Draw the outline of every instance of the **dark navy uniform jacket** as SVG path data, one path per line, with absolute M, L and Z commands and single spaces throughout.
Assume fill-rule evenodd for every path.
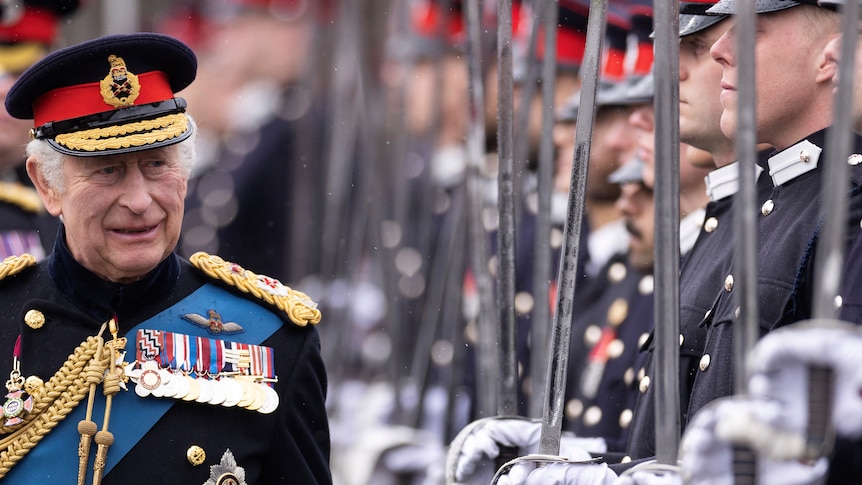
M 823 165 L 828 158 L 823 152 L 819 157 L 819 167 L 778 184 L 764 185 L 764 181 L 771 182 L 767 165 L 758 182 L 758 199 L 762 204 L 758 223 L 759 239 L 759 305 L 761 334 L 780 326 L 810 317 L 810 302 L 815 243 L 821 223 L 819 200 Z M 699 239 L 692 254 L 685 263 L 680 282 L 680 299 L 684 309 L 689 299 L 685 294 L 688 276 L 701 278 L 704 293 L 699 292 L 696 301 L 710 301 L 699 299 L 712 295 L 707 312 L 700 315 L 696 333 L 701 341 L 686 350 L 687 331 L 694 320 L 680 320 L 684 338 L 680 372 L 683 377 L 681 384 L 683 418 L 689 418 L 708 402 L 733 393 L 732 325 L 737 318 L 738 303 L 733 293 L 732 270 L 733 240 L 730 235 L 723 244 L 727 246 L 722 259 L 716 256 L 720 246 L 711 245 L 709 252 L 699 247 L 706 244 Z M 654 455 L 655 440 L 653 399 L 646 393 L 639 404 L 628 450 L 632 458 L 644 458 Z M 854 185 L 848 196 L 851 203 L 847 224 L 858 224 L 862 209 L 858 186 Z M 824 146 L 824 130 L 807 137 L 808 141 L 819 147 Z M 800 149 L 795 145 L 782 152 L 798 154 Z M 729 225 L 719 220 L 719 227 L 733 226 L 728 216 Z M 705 256 L 699 261 L 695 259 L 696 253 Z M 862 146 L 857 138 L 856 147 Z M 683 428 L 687 420 L 682 419 Z
M 114 433 L 114 445 L 108 450 L 108 460 L 118 461 L 105 476 L 103 484 L 138 483 L 205 483 L 210 477 L 210 466 L 219 464 L 226 450 L 230 450 L 249 483 L 331 483 L 329 468 L 329 431 L 325 407 L 326 377 L 316 328 L 293 325 L 285 315 L 281 326 L 259 344 L 272 348 L 280 405 L 270 415 L 235 407 L 228 407 L 149 396 L 141 398 L 135 394 L 132 383 L 114 399 L 109 431 Z M 147 319 L 185 300 L 190 294 L 215 280 L 194 268 L 188 261 L 172 254 L 142 281 L 125 285 L 115 284 L 100 279 L 77 263 L 68 252 L 61 229 L 53 252 L 46 260 L 0 281 L 0 371 L 5 377 L 10 371 L 16 338 L 21 337 L 20 365 L 23 376 L 37 375 L 47 382 L 63 365 L 72 351 L 90 336 L 94 336 L 113 313 L 117 316 L 121 335 Z M 63 421 L 7 474 L 7 480 L 16 483 L 31 483 L 33 474 L 15 475 L 29 460 L 47 474 L 61 463 L 72 463 L 77 471 L 77 423 L 71 418 Z M 235 298 L 251 304 L 251 311 L 243 315 L 224 315 L 226 321 L 231 320 L 251 330 L 259 314 L 271 314 L 275 308 L 224 285 L 224 304 Z M 138 422 L 146 422 L 148 410 L 168 401 L 171 405 L 133 445 L 124 430 Z M 67 449 L 41 450 L 53 434 L 69 433 L 73 442 Z M 27 311 L 36 309 L 45 316 L 45 324 L 36 330 L 23 323 Z M 131 419 L 122 419 L 122 405 L 136 398 L 144 410 Z M 203 449 L 207 456 L 203 464 L 193 466 L 186 453 L 194 444 Z M 74 476 L 42 478 L 34 483 L 74 483 Z M 135 361 L 134 338 L 129 339 L 125 361 Z M 92 419 L 101 427 L 104 406 L 96 405 Z M 217 338 L 243 342 L 243 332 Z M 188 335 L 201 335 L 199 326 L 188 324 Z M 35 461 L 47 452 L 51 463 Z M 120 459 L 122 447 L 130 448 Z M 77 407 L 87 405 L 86 397 Z
M 593 304 L 577 315 L 573 323 L 566 391 L 566 429 L 582 437 L 604 437 L 610 453 L 624 451 L 637 397 L 637 381 L 634 377 L 641 371 L 643 354 L 638 351 L 638 343 L 644 340 L 653 327 L 653 277 L 627 267 L 624 261 L 626 255 L 618 255 L 610 260 L 599 276 L 608 281 L 609 285 Z

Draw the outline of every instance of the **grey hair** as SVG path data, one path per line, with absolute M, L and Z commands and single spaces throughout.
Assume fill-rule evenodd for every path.
M 63 161 L 70 155 L 65 155 L 53 149 L 47 141 L 42 139 L 33 139 L 26 145 L 26 153 L 28 157 L 33 157 L 39 167 L 41 173 L 48 185 L 62 194 L 65 190 L 65 180 L 63 170 Z M 191 116 L 187 114 L 190 124 L 191 134 L 184 140 L 172 146 L 176 147 L 182 175 L 186 180 L 190 177 L 196 156 L 196 141 L 197 129 L 196 124 Z

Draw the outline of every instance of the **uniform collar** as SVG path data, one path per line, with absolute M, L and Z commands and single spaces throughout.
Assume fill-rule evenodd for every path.
M 705 176 L 706 192 L 711 201 L 715 202 L 724 199 L 737 193 L 739 188 L 739 162 L 734 162 L 728 165 L 715 169 Z M 755 179 L 759 177 L 763 170 L 759 165 L 755 165 Z
M 783 150 L 772 155 L 767 161 L 769 172 L 773 182 L 773 186 L 778 187 L 816 169 L 818 164 L 825 138 L 825 130 L 821 130 L 801 141 Z
M 180 260 L 174 252 L 143 279 L 132 284 L 119 284 L 103 280 L 77 262 L 71 254 L 65 241 L 65 226 L 61 224 L 54 247 L 47 264 L 50 277 L 62 294 L 77 307 L 100 321 L 106 320 L 116 313 L 121 319 L 125 313 L 133 307 L 142 307 L 151 302 L 163 301 L 170 294 L 179 278 L 180 270 Z

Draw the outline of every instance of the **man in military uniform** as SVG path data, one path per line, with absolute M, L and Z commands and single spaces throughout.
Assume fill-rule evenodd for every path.
M 26 174 L 23 146 L 29 141 L 29 122 L 12 118 L 4 110 L 0 115 L 0 259 L 25 252 L 41 260 L 50 251 L 58 225 L 57 220 L 47 213 Z M 16 4 L 8 1 L 0 5 L 0 96 L 4 97 L 21 72 L 48 52 L 56 38 L 58 21 L 73 14 L 77 9 L 79 1 L 30 0 Z
M 52 254 L 38 264 L 27 254 L 6 259 L 0 269 L 0 312 L 5 322 L 0 334 L 1 371 L 8 374 L 0 457 L 0 474 L 15 483 L 54 483 L 78 478 L 78 483 L 152 482 L 183 483 L 330 483 L 328 422 L 325 410 L 326 378 L 315 324 L 321 315 L 307 295 L 217 257 L 198 252 L 187 261 L 174 252 L 179 236 L 188 179 L 194 157 L 194 122 L 185 112 L 186 102 L 173 94 L 193 82 L 197 59 L 188 47 L 168 35 L 144 33 L 103 37 L 54 52 L 23 73 L 5 99 L 8 112 L 17 118 L 34 120 L 34 139 L 27 147 L 27 171 L 49 213 L 62 221 Z M 139 85 L 125 107 L 115 108 L 112 91 L 100 89 L 100 81 L 110 78 L 110 56 L 122 60 Z

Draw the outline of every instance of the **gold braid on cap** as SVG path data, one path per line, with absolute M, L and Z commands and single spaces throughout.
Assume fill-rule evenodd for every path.
M 55 136 L 55 142 L 70 149 L 90 152 L 143 146 L 157 142 L 175 138 L 186 132 L 190 126 L 187 116 L 183 113 L 176 113 L 152 119 L 113 126 L 79 131 Z
M 7 473 L 88 395 L 90 387 L 87 375 L 98 375 L 100 380 L 110 363 L 112 354 L 110 346 L 103 345 L 102 336 L 92 336 L 78 346 L 58 371 L 35 393 L 33 410 L 24 417 L 24 422 L 12 427 L 0 427 L 0 479 Z
M 44 206 L 35 189 L 23 185 L 19 183 L 7 182 L 0 182 L 0 201 L 7 202 L 17 206 L 29 212 L 38 213 L 44 212 Z
M 6 257 L 0 264 L 0 280 L 4 279 L 5 277 L 14 275 L 31 266 L 36 264 L 36 258 L 30 254 L 25 253 L 17 256 L 14 255 Z
M 225 261 L 219 257 L 202 252 L 198 252 L 192 255 L 189 259 L 192 264 L 207 275 L 237 288 L 245 293 L 249 293 L 277 308 L 286 314 L 292 322 L 301 327 L 309 323 L 316 324 L 320 321 L 321 315 L 316 303 L 303 293 L 289 288 L 276 279 L 254 273 L 241 267 L 237 264 Z

